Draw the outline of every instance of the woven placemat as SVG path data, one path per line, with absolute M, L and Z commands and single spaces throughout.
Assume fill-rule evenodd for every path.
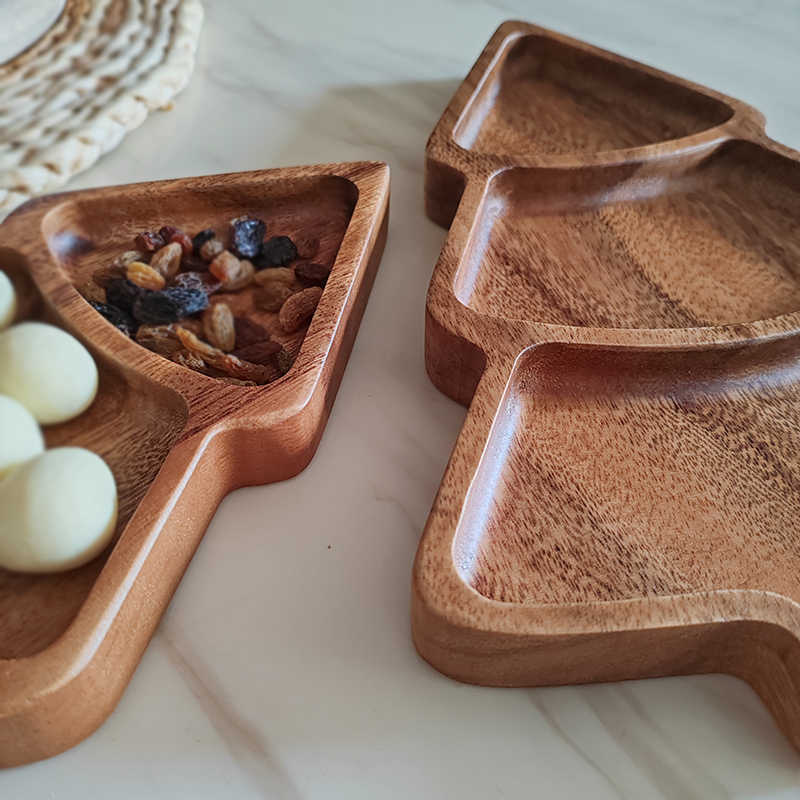
M 29 197 L 58 189 L 72 176 L 90 166 L 102 155 L 118 145 L 126 133 L 141 124 L 151 110 L 166 106 L 186 86 L 194 66 L 194 56 L 204 14 L 200 0 L 69 0 L 56 24 L 26 51 L 0 67 L 0 220 Z

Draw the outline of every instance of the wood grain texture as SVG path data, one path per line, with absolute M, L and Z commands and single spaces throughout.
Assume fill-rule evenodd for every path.
M 389 172 L 385 163 L 360 162 L 231 174 L 81 191 L 33 200 L 5 220 L 0 258 L 20 289 L 29 314 L 59 324 L 83 341 L 98 361 L 101 389 L 90 411 L 73 421 L 46 429 L 47 444 L 78 444 L 98 452 L 110 464 L 119 488 L 120 514 L 116 540 L 106 553 L 80 569 L 51 576 L 23 576 L 0 570 L 0 767 L 47 757 L 74 745 L 101 724 L 115 706 L 221 499 L 234 488 L 287 479 L 301 471 L 312 458 L 320 439 L 354 339 L 385 242 L 388 216 Z M 97 267 L 128 247 L 134 233 L 172 222 L 193 230 L 212 226 L 224 232 L 230 219 L 245 212 L 265 217 L 270 235 L 292 235 L 316 249 L 315 258 L 334 267 L 306 336 L 280 337 L 297 358 L 289 372 L 269 386 L 236 387 L 178 366 L 145 349 L 112 327 L 85 302 L 76 289 Z M 259 321 L 277 334 L 276 315 L 261 313 Z M 246 290 L 236 301 L 245 305 L 252 299 Z
M 412 585 L 412 631 L 419 653 L 438 669 L 463 681 L 502 686 L 558 684 L 716 671 L 729 672 L 751 682 L 795 746 L 800 747 L 800 589 L 797 579 L 800 481 L 800 154 L 767 138 L 760 113 L 736 100 L 524 22 L 501 25 L 455 95 L 429 139 L 426 154 L 426 210 L 432 219 L 451 228 L 430 282 L 426 319 L 426 366 L 440 390 L 469 407 L 419 546 Z

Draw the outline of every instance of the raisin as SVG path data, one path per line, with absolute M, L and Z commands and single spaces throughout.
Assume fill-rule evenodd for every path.
M 133 318 L 125 311 L 117 307 L 107 303 L 91 302 L 92 307 L 113 325 L 128 336 L 132 336 L 137 329 L 137 325 Z
M 305 262 L 295 266 L 295 276 L 305 287 L 314 286 L 324 286 L 330 274 L 330 268 L 317 263 Z
M 184 256 L 189 256 L 193 251 L 193 241 L 185 232 L 174 226 L 164 226 L 159 231 L 159 235 L 162 237 L 166 244 L 177 243 L 181 245 Z
M 139 297 L 133 305 L 133 315 L 141 324 L 164 324 L 173 322 L 204 310 L 208 307 L 208 297 L 204 290 L 185 288 L 176 286 L 157 291 L 147 292 Z
M 109 304 L 125 311 L 130 314 L 132 310 L 135 300 L 139 297 L 143 290 L 130 281 L 125 278 L 119 278 L 112 281 L 108 286 L 106 290 L 106 299 Z
M 242 216 L 232 220 L 230 224 L 230 247 L 240 258 L 251 259 L 260 253 L 266 228 L 265 224 L 262 220 L 248 216 Z
M 214 229 L 205 229 L 196 234 L 192 239 L 192 242 L 194 254 L 199 256 L 201 248 L 203 244 L 216 236 Z
M 150 231 L 146 231 L 139 234 L 135 237 L 135 245 L 137 250 L 147 252 L 154 252 L 163 247 L 166 243 L 162 236 L 158 233 Z
M 245 317 L 236 317 L 234 321 L 236 341 L 237 347 L 244 347 L 270 339 L 270 335 L 267 329 L 255 322 Z
M 214 276 L 207 272 L 188 271 L 179 273 L 173 278 L 172 285 L 178 287 L 190 289 L 200 289 L 209 294 L 216 292 L 223 285 Z
M 253 261 L 257 269 L 261 269 L 271 267 L 280 267 L 284 266 L 297 258 L 298 252 L 294 243 L 288 236 L 277 236 L 271 238 L 263 243 L 260 255 Z
M 161 227 L 158 233 L 164 241 L 166 243 L 171 241 L 171 236 L 175 233 L 179 230 L 176 226 L 166 225 Z
M 233 350 L 233 354 L 242 360 L 261 365 L 277 365 L 277 356 L 283 348 L 278 342 L 266 340 L 266 341 L 256 342 Z

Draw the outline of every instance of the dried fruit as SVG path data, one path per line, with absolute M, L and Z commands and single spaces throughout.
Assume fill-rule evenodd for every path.
M 255 293 L 254 298 L 255 305 L 262 310 L 270 312 L 275 312 L 279 311 L 288 297 L 292 294 L 292 290 L 284 284 L 280 283 L 271 283 L 266 285 Z
M 277 366 L 280 373 L 282 375 L 286 374 L 292 366 L 293 361 L 286 348 L 281 348 L 276 357 Z
M 219 370 L 232 377 L 244 380 L 251 380 L 261 384 L 272 380 L 276 377 L 277 370 L 266 366 L 256 364 L 242 360 L 231 354 L 224 352 L 201 340 L 189 331 L 178 328 L 178 335 L 185 348 L 190 352 L 199 356 L 207 365 Z
M 259 269 L 284 266 L 297 258 L 297 249 L 293 241 L 288 236 L 277 236 L 269 239 L 263 243 L 260 254 L 254 261 L 255 266 Z
M 136 329 L 136 324 L 129 314 L 122 310 L 106 303 L 98 302 L 90 302 L 90 305 L 108 321 L 117 328 L 128 336 L 132 336 Z
M 196 354 L 182 348 L 173 355 L 171 360 L 180 365 L 201 373 L 208 374 L 208 370 L 203 359 Z
M 172 286 L 179 286 L 183 288 L 200 289 L 204 291 L 208 294 L 212 294 L 221 288 L 222 284 L 212 275 L 207 272 L 200 272 L 190 271 L 180 273 L 175 276 L 172 282 Z
M 211 262 L 220 254 L 225 251 L 223 243 L 219 239 L 213 238 L 205 242 L 199 249 L 199 254 L 202 260 L 206 262 Z
M 233 351 L 233 355 L 243 360 L 249 361 L 256 364 L 266 365 L 267 364 L 277 365 L 276 357 L 283 349 L 282 345 L 276 341 L 267 340 L 253 343 L 244 347 L 239 347 Z
M 178 242 L 173 242 L 158 250 L 152 257 L 150 263 L 150 267 L 157 270 L 167 281 L 176 275 L 180 267 L 183 251 L 182 247 Z
M 162 324 L 174 322 L 186 317 L 204 310 L 208 307 L 208 297 L 204 291 L 196 289 L 185 289 L 181 287 L 169 287 L 161 291 L 153 291 L 142 294 L 135 302 L 133 308 L 133 315 L 142 324 Z
M 283 330 L 289 333 L 299 330 L 313 315 L 322 295 L 322 288 L 315 286 L 290 295 L 285 301 L 279 312 L 279 322 Z
M 163 288 L 166 282 L 164 276 L 158 271 L 146 263 L 136 261 L 129 264 L 126 271 L 126 276 L 128 280 L 140 288 L 152 290 L 156 291 Z
M 90 303 L 105 303 L 107 299 L 105 290 L 92 280 L 90 280 L 82 285 L 79 290 L 80 294 Z
M 169 241 L 171 243 L 178 243 L 181 247 L 184 258 L 190 257 L 193 253 L 193 246 L 192 239 L 184 232 L 178 229 L 172 236 Z
M 143 291 L 140 287 L 123 277 L 116 279 L 109 284 L 106 290 L 106 298 L 108 303 L 131 313 L 134 302 Z
M 250 259 L 259 255 L 266 230 L 266 225 L 262 220 L 245 215 L 231 220 L 230 227 L 230 245 L 232 250 L 242 258 Z
M 255 271 L 252 263 L 246 260 L 240 260 L 228 251 L 224 251 L 210 264 L 209 271 L 222 282 L 222 288 L 229 291 L 237 290 L 245 287 L 251 282 Z
M 216 236 L 214 229 L 204 229 L 195 235 L 192 239 L 193 250 L 195 254 L 199 256 L 201 247 L 208 241 Z
M 320 243 L 318 238 L 311 236 L 307 236 L 303 237 L 295 238 L 295 243 L 298 253 L 298 257 L 307 260 L 309 260 L 316 256 L 319 250 Z
M 277 268 L 268 269 L 257 272 L 254 276 L 253 281 L 261 286 L 266 286 L 274 283 L 292 287 L 295 282 L 294 272 L 291 268 L 285 267 L 275 267 Z
M 295 266 L 295 275 L 299 282 L 306 286 L 324 286 L 330 274 L 330 268 L 318 263 L 304 262 Z
M 224 303 L 216 303 L 203 313 L 203 328 L 206 340 L 216 347 L 226 352 L 234 350 L 236 343 L 234 317 L 229 306 Z
M 199 337 L 203 335 L 203 325 L 201 320 L 196 318 L 185 318 L 180 321 L 179 325 L 180 327 L 190 331 Z
M 236 317 L 234 321 L 237 347 L 245 347 L 252 344 L 270 339 L 270 335 L 266 328 L 255 322 L 247 318 L 241 317 Z
M 114 280 L 124 277 L 127 264 L 124 266 L 115 262 L 110 265 L 102 267 L 94 271 L 92 275 L 92 279 L 100 288 L 107 288 L 110 283 Z
M 170 359 L 183 348 L 173 325 L 141 325 L 136 333 L 135 339 L 140 344 L 148 349 Z
M 146 253 L 152 253 L 162 248 L 166 243 L 162 236 L 158 233 L 151 231 L 146 231 L 139 234 L 135 237 L 134 243 L 137 249 Z

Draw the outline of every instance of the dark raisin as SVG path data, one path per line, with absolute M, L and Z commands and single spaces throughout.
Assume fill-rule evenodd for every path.
M 270 335 L 267 329 L 255 322 L 245 317 L 236 317 L 234 323 L 237 347 L 244 347 L 270 339 Z
M 271 238 L 263 243 L 261 253 L 253 262 L 257 269 L 271 267 L 284 266 L 297 258 L 298 252 L 294 243 L 288 236 L 277 236 Z
M 203 244 L 216 236 L 214 229 L 205 229 L 196 234 L 192 239 L 193 249 L 195 255 L 199 256 L 199 251 Z
M 240 346 L 232 352 L 234 355 L 243 360 L 260 365 L 267 365 L 272 364 L 277 366 L 276 358 L 283 348 L 278 342 L 267 340 L 252 343 L 245 346 Z
M 174 226 L 168 225 L 161 228 L 158 233 L 166 244 L 177 242 L 181 245 L 184 257 L 189 256 L 193 251 L 193 243 L 191 238 L 182 230 Z
M 173 234 L 179 230 L 176 226 L 166 225 L 161 227 L 158 233 L 164 241 L 165 243 L 169 243 Z
M 108 303 L 129 313 L 131 313 L 135 301 L 144 290 L 125 278 L 119 278 L 110 282 L 106 291 L 106 296 Z
M 172 285 L 178 287 L 189 289 L 200 289 L 210 294 L 220 289 L 222 285 L 220 281 L 216 280 L 209 272 L 188 271 L 179 273 L 173 278 Z
M 132 317 L 125 311 L 113 305 L 107 303 L 95 302 L 89 304 L 108 321 L 117 328 L 128 336 L 132 336 L 136 331 L 138 326 Z
M 164 324 L 174 322 L 197 313 L 208 307 L 208 295 L 201 289 L 174 286 L 158 291 L 147 292 L 139 297 L 136 301 L 133 308 L 133 315 L 140 322 L 146 324 Z
M 330 274 L 330 268 L 323 265 L 311 262 L 305 262 L 295 266 L 295 277 L 306 287 L 315 286 L 324 286 Z
M 230 249 L 241 258 L 252 259 L 260 253 L 266 229 L 265 223 L 259 219 L 247 216 L 242 216 L 232 220 L 230 224 Z
M 146 252 L 154 252 L 164 247 L 166 243 L 163 237 L 158 233 L 150 231 L 146 231 L 137 235 L 134 240 L 136 249 Z

